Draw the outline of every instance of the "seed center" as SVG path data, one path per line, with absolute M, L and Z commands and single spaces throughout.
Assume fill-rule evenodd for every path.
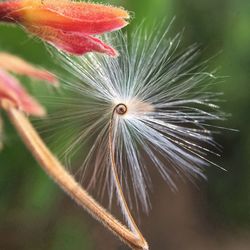
M 127 111 L 127 106 L 125 104 L 121 103 L 122 104 L 118 104 L 115 109 L 116 113 L 120 115 L 124 115 Z

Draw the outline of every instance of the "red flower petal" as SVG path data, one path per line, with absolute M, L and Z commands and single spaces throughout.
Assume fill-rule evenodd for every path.
M 18 80 L 13 77 L 6 72 L 2 70 L 0 70 L 0 102 L 7 99 L 9 101 L 13 103 L 13 105 L 14 105 L 22 110 L 27 113 L 36 116 L 43 116 L 46 114 L 45 110 L 35 99 L 30 96 L 20 84 Z
M 4 69 L 5 70 L 10 71 L 14 73 L 28 76 L 39 80 L 43 80 L 51 83 L 54 85 L 58 85 L 58 81 L 56 77 L 51 73 L 45 70 L 39 69 L 30 64 L 22 59 L 16 56 L 12 55 L 8 53 L 0 52 L 0 68 Z
M 88 35 L 83 35 L 80 33 L 75 33 L 63 32 L 60 30 L 49 28 L 47 29 L 29 28 L 30 31 L 39 36 L 56 47 L 61 49 L 69 53 L 77 55 L 81 55 L 88 52 L 95 52 L 104 53 L 110 56 L 114 57 L 118 55 L 117 51 L 111 47 L 104 43 L 99 39 Z

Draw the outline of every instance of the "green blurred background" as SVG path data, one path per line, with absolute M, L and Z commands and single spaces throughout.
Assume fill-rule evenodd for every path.
M 222 107 L 224 111 L 233 115 L 222 125 L 231 128 L 237 128 L 239 132 L 224 131 L 215 138 L 223 147 L 222 157 L 214 160 L 220 165 L 229 171 L 225 172 L 214 167 L 210 168 L 207 173 L 208 177 L 208 182 L 197 181 L 197 185 L 180 182 L 179 191 L 175 193 L 170 192 L 166 185 L 156 176 L 154 181 L 155 185 L 152 201 L 153 209 L 148 216 L 142 214 L 140 226 L 152 249 L 163 250 L 206 249 L 210 250 L 223 249 L 241 250 L 250 249 L 250 135 L 250 89 L 249 85 L 250 73 L 250 0 L 126 0 L 122 1 L 101 1 L 123 6 L 134 14 L 129 29 L 141 23 L 142 20 L 157 21 L 165 20 L 166 26 L 175 15 L 176 19 L 173 25 L 172 32 L 184 31 L 182 47 L 195 43 L 201 44 L 203 58 L 209 58 L 216 55 L 210 64 L 214 68 L 219 68 L 218 75 L 225 76 L 224 81 L 213 88 L 217 91 L 224 92 Z M 25 148 L 5 117 L 5 146 L 0 155 L 0 250 L 103 250 L 128 249 L 68 198 L 39 167 Z M 22 29 L 12 26 L 0 25 L 0 49 L 19 55 L 35 64 L 41 65 L 49 69 L 54 67 L 53 60 L 42 43 L 24 33 Z

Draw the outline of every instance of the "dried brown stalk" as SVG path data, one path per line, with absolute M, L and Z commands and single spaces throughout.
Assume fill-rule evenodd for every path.
M 7 102 L 2 102 L 2 106 L 6 111 L 12 123 L 15 127 L 23 141 L 41 166 L 52 179 L 73 199 L 96 219 L 102 223 L 106 228 L 119 237 L 122 241 L 133 249 L 138 250 L 147 250 L 149 247 L 137 228 L 136 232 L 130 230 L 124 225 L 116 219 L 99 204 L 85 191 L 65 169 L 59 161 L 50 151 L 44 143 L 30 122 L 23 113 L 15 108 L 11 103 L 6 101 Z
M 133 233 L 137 235 L 141 240 L 141 241 L 148 249 L 147 243 L 136 224 L 130 211 L 125 198 L 119 178 L 118 172 L 115 159 L 115 153 L 114 155 L 115 149 L 115 144 L 113 138 L 113 131 L 114 133 L 113 127 L 114 119 L 116 115 L 125 115 L 127 111 L 127 107 L 125 104 L 121 103 L 117 105 L 116 105 L 114 109 L 113 110 L 109 126 L 109 148 L 111 163 L 111 172 L 113 176 L 114 182 L 116 189 L 118 195 L 117 195 L 123 214 L 125 217 L 130 229 L 131 229 Z

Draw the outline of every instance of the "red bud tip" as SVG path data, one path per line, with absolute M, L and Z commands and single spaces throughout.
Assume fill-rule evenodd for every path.
M 6 100 L 10 102 L 15 106 L 25 112 L 31 115 L 38 116 L 43 116 L 46 114 L 45 110 L 34 98 L 29 95 L 21 85 L 18 80 L 13 77 L 6 72 L 0 69 L 0 104 Z
M 12 72 L 18 74 L 23 75 L 39 80 L 45 81 L 56 86 L 60 85 L 59 84 L 57 79 L 56 76 L 49 72 L 45 70 L 37 68 L 32 65 L 24 60 L 16 56 L 4 52 L 0 52 L 0 68 L 4 69 L 4 70 Z

